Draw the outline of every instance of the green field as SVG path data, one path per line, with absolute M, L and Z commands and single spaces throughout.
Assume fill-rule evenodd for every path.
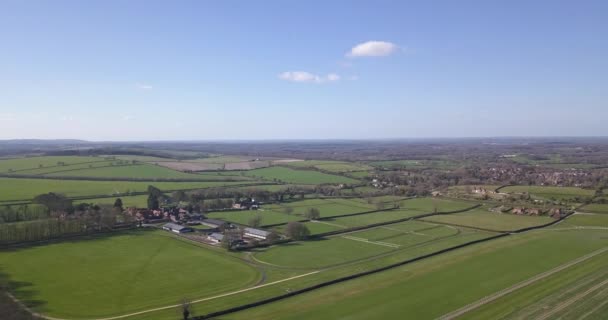
M 205 175 L 193 174 L 172 170 L 167 168 L 149 164 L 141 164 L 137 165 L 117 166 L 108 166 L 101 168 L 87 168 L 79 170 L 67 171 L 46 174 L 50 176 L 89 177 L 104 178 L 125 178 L 129 179 L 133 178 L 138 179 L 182 179 L 205 180 L 225 180 L 229 179 L 236 180 L 249 180 L 247 177 L 233 176 Z
M 580 214 L 580 213 L 571 216 L 561 223 L 556 225 L 555 228 L 560 228 L 566 226 L 573 226 L 594 227 L 599 227 L 608 228 L 608 215 L 600 214 Z
M 42 157 L 37 157 L 19 158 L 3 160 L 0 160 L 0 173 L 8 173 L 10 169 L 16 173 L 21 170 L 34 169 L 50 167 L 61 167 L 57 164 L 62 161 L 66 166 L 69 165 L 81 163 L 89 163 L 101 161 L 104 161 L 104 158 L 98 157 L 63 156 L 46 156 Z
M 473 302 L 481 298 L 598 249 L 608 245 L 607 233 L 599 231 L 564 231 L 562 232 L 538 232 L 512 236 L 448 253 L 420 262 L 317 290 L 295 297 L 222 317 L 226 319 L 398 319 L 404 316 L 414 319 L 433 319 Z
M 163 190 L 173 190 L 202 188 L 243 184 L 243 182 L 142 182 L 120 181 L 97 181 L 75 180 L 33 179 L 0 178 L 0 201 L 17 200 L 24 200 L 31 199 L 37 195 L 50 192 L 61 193 L 71 197 L 82 196 L 112 195 L 118 193 L 139 192 L 147 190 L 148 185 L 153 185 Z
M 592 203 L 594 204 L 589 204 L 579 209 L 579 211 L 586 212 L 602 214 L 608 214 L 608 204 L 600 204 Z
M 312 208 L 316 208 L 319 209 L 321 217 L 337 216 L 375 210 L 375 206 L 364 203 L 347 199 L 308 199 L 310 200 L 305 200 L 269 205 L 263 207 L 263 211 L 272 211 L 278 213 L 285 213 L 288 207 L 293 210 L 289 215 L 299 216 L 301 220 L 307 211 Z
M 433 216 L 422 219 L 427 221 L 479 228 L 500 231 L 511 231 L 533 226 L 542 225 L 554 221 L 553 219 L 545 216 L 523 216 L 510 214 L 489 212 L 488 210 L 480 208 L 461 213 Z
M 419 211 L 427 213 L 431 213 L 435 211 L 435 208 L 439 212 L 448 212 L 466 209 L 479 204 L 476 202 L 461 200 L 441 198 L 415 198 L 411 199 L 400 201 L 400 208 Z
M 434 240 L 458 236 L 461 231 L 456 228 L 412 221 L 356 232 L 308 241 L 290 243 L 273 247 L 258 253 L 255 256 L 256 260 L 265 263 L 282 267 L 301 268 L 324 268 L 371 258 L 391 252 L 395 252 L 426 244 Z
M 465 314 L 461 319 L 535 319 L 543 317 L 550 319 L 579 319 L 596 320 L 605 319 L 608 312 L 608 255 L 604 253 L 580 264 L 563 271 L 494 301 Z
M 509 186 L 501 189 L 500 188 L 500 192 L 505 193 L 521 193 L 525 192 L 531 195 L 540 199 L 549 200 L 551 199 L 562 200 L 570 199 L 576 197 L 593 197 L 595 191 L 590 189 L 585 189 L 573 187 L 561 187 L 539 186 Z
M 281 181 L 289 183 L 304 184 L 355 184 L 359 182 L 358 180 L 336 175 L 332 175 L 320 172 L 307 170 L 297 170 L 284 167 L 271 167 L 269 168 L 258 169 L 247 171 L 244 175 L 274 181 Z
M 283 223 L 287 222 L 292 221 L 302 220 L 304 218 L 296 216 L 284 214 L 279 212 L 268 211 L 248 210 L 243 210 L 241 211 L 228 211 L 210 212 L 205 215 L 209 218 L 220 219 L 238 224 L 244 225 L 248 225 L 250 220 L 255 217 L 259 215 L 261 218 L 261 225 L 265 225 Z
M 332 172 L 343 172 L 362 171 L 374 169 L 372 167 L 364 164 L 350 162 L 336 161 L 312 160 L 307 160 L 303 161 L 286 162 L 284 165 L 291 167 L 302 168 L 312 168 Z
M 124 208 L 135 207 L 139 208 L 143 208 L 147 207 L 147 201 L 148 195 L 139 195 L 137 196 L 122 196 L 118 197 L 96 198 L 83 200 L 79 200 L 74 202 L 75 204 L 82 203 L 90 203 L 100 205 L 113 205 L 117 198 L 121 198 Z
M 15 286 L 12 290 L 17 297 L 26 301 L 40 301 L 35 309 L 52 316 L 72 318 L 85 318 L 111 316 L 178 302 L 185 297 L 192 298 L 213 295 L 253 285 L 260 276 L 256 270 L 239 260 L 214 251 L 174 239 L 160 231 L 141 231 L 109 236 L 98 236 L 76 241 L 69 241 L 42 246 L 0 251 L 1 271 L 6 274 Z

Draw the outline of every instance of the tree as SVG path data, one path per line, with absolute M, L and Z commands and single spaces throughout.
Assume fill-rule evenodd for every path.
M 179 190 L 174 192 L 173 192 L 171 197 L 174 202 L 180 202 L 185 201 L 189 198 L 183 190 Z
M 289 214 L 293 213 L 294 209 L 291 207 L 284 207 L 283 210 L 284 213 Z
M 159 208 L 159 201 L 157 196 L 150 194 L 147 199 L 147 205 L 148 209 L 155 210 Z
M 66 212 L 71 213 L 73 212 L 72 201 L 64 195 L 50 192 L 50 193 L 38 195 L 39 196 L 34 197 L 33 202 L 39 204 L 46 206 L 51 212 Z
M 376 209 L 379 210 L 383 210 L 385 207 L 385 203 L 381 201 L 378 201 L 375 206 L 376 206 Z
M 304 239 L 309 236 L 310 232 L 308 228 L 303 224 L 299 222 L 290 222 L 287 224 L 286 231 L 287 235 L 291 238 L 295 240 L 300 240 Z
M 249 221 L 248 225 L 252 227 L 259 227 L 261 224 L 262 218 L 260 214 L 256 214 L 258 215 L 253 216 Z
M 266 241 L 270 243 L 273 243 L 279 240 L 280 238 L 279 234 L 277 232 L 273 231 L 271 231 L 266 238 Z
M 123 203 L 121 199 L 122 198 L 117 198 L 114 203 L 113 207 L 121 211 L 123 211 Z
M 308 219 L 312 220 L 316 220 L 320 218 L 320 213 L 319 209 L 315 208 L 310 208 L 306 211 L 305 215 Z

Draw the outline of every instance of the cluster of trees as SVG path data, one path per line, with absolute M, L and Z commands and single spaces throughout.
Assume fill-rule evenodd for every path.
M 308 228 L 303 224 L 299 222 L 289 222 L 286 227 L 285 231 L 288 237 L 289 237 L 294 240 L 303 240 L 307 238 L 310 234 L 310 232 Z
M 27 221 L 48 218 L 49 216 L 49 211 L 46 207 L 38 205 L 8 205 L 0 207 L 0 224 L 4 223 Z
M 71 200 L 60 194 L 49 193 L 35 197 L 35 201 L 46 214 L 37 216 L 37 219 L 25 220 L 8 223 L 0 223 L 0 244 L 8 244 L 52 239 L 68 235 L 91 233 L 112 230 L 122 223 L 131 224 L 132 217 L 123 213 L 121 200 L 117 199 L 114 206 L 101 206 L 84 203 L 73 205 Z

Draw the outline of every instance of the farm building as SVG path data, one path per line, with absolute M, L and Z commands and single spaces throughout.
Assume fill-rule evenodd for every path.
M 243 229 L 244 235 L 245 237 L 254 238 L 264 240 L 267 238 L 270 233 L 270 232 L 263 230 L 252 228 L 245 228 Z
M 165 230 L 170 231 L 177 233 L 182 233 L 191 232 L 194 230 L 191 228 L 183 226 L 173 223 L 168 223 L 161 227 Z
M 218 228 L 227 224 L 225 221 L 216 219 L 205 219 L 201 221 L 201 224 L 205 225 L 212 228 Z
M 234 204 L 233 207 L 234 209 L 251 210 L 255 210 L 259 209 L 260 205 L 256 200 L 252 198 L 249 198 Z
M 207 236 L 208 239 L 216 243 L 219 243 L 223 241 L 224 235 L 220 233 L 213 233 Z

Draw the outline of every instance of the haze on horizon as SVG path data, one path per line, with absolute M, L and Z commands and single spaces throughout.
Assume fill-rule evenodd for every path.
M 325 1 L 290 2 L 184 1 L 175 2 L 115 1 L 3 1 L 0 10 L 0 139 L 44 138 L 55 139 L 69 138 L 102 141 L 263 139 L 356 139 L 421 137 L 556 136 L 608 136 L 608 1 L 514 1 L 501 3 L 484 1 L 455 2 Z

